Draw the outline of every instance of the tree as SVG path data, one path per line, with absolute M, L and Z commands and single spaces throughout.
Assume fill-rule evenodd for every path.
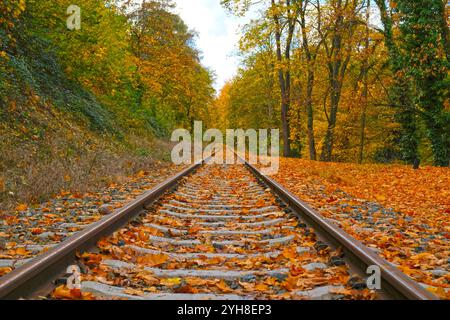
M 11 35 L 11 32 L 15 25 L 18 19 L 24 11 L 26 7 L 25 0 L 18 0 L 12 1 L 8 0 L 0 2 L 0 59 L 2 59 L 7 55 L 4 51 L 13 39 Z
M 312 25 L 308 25 L 307 20 L 307 12 L 313 1 L 307 0 L 296 2 L 297 9 L 299 13 L 299 22 L 301 29 L 301 48 L 304 52 L 306 59 L 307 80 L 306 89 L 306 99 L 307 121 L 309 156 L 311 160 L 316 160 L 317 156 L 316 145 L 314 133 L 314 118 L 313 95 L 315 76 L 315 67 L 317 59 L 317 56 L 322 45 L 322 41 L 314 39 L 314 35 L 310 30 L 314 29 L 313 25 L 316 26 L 315 30 L 320 30 L 322 23 L 322 19 L 320 7 L 320 3 L 317 1 L 315 7 L 318 9 L 314 20 L 312 18 Z
M 213 99 L 212 78 L 211 73 L 200 64 L 199 54 L 194 45 L 194 34 L 188 28 L 179 16 L 169 12 L 173 4 L 169 1 L 145 1 L 131 10 L 130 18 L 133 23 L 131 30 L 132 36 L 132 47 L 133 57 L 136 68 L 134 76 L 137 93 L 137 105 L 143 108 L 146 116 L 156 120 L 168 128 L 178 125 L 190 128 L 195 120 L 202 120 L 200 116 L 207 116 L 207 106 Z
M 402 34 L 401 48 L 405 59 L 405 73 L 414 80 L 415 90 L 414 100 L 425 123 L 433 152 L 435 166 L 449 166 L 450 127 L 449 123 L 450 113 L 445 110 L 444 103 L 449 94 L 448 70 L 449 62 L 447 58 L 444 36 L 442 32 L 442 17 L 445 11 L 441 0 L 421 0 L 413 1 L 397 0 L 397 9 L 400 16 L 400 30 Z
M 390 67 L 394 77 L 393 84 L 390 91 L 390 104 L 396 111 L 396 120 L 401 125 L 400 140 L 400 144 L 402 152 L 402 156 L 405 161 L 412 164 L 417 164 L 419 161 L 418 148 L 419 150 L 419 142 L 417 118 L 417 111 L 413 103 L 412 88 L 409 80 L 405 71 L 405 62 L 397 42 L 394 36 L 394 19 L 392 14 L 392 10 L 389 10 L 389 6 L 385 0 L 375 0 L 380 12 L 381 19 L 383 26 L 383 33 L 385 40 L 385 44 L 388 50 Z M 394 7 L 394 3 L 388 3 Z
M 362 108 L 360 126 L 360 138 L 358 158 L 358 163 L 361 164 L 364 159 L 364 150 L 366 134 L 367 115 L 369 87 L 368 78 L 369 74 L 370 40 L 370 25 L 371 2 L 372 1 L 368 0 L 366 7 L 365 34 L 364 53 L 363 66 L 361 71 L 361 75 L 364 83 L 363 96 Z
M 275 42 L 276 66 L 280 94 L 281 108 L 281 122 L 283 142 L 283 153 L 287 158 L 291 153 L 291 147 L 289 113 L 291 102 L 291 58 L 292 46 L 299 14 L 297 0 L 270 0 L 270 3 L 265 0 L 263 14 L 259 22 L 265 27 L 260 30 L 269 29 L 269 34 L 273 34 Z M 233 12 L 240 15 L 245 14 L 254 3 L 246 0 L 222 0 L 222 4 Z M 251 35 L 259 37 L 262 35 Z
M 329 2 L 329 16 L 328 23 L 320 31 L 327 57 L 327 63 L 329 78 L 330 107 L 327 113 L 328 127 L 323 146 L 321 156 L 321 161 L 332 161 L 332 156 L 337 117 L 345 75 L 350 61 L 353 48 L 352 45 L 352 38 L 358 23 L 357 14 L 357 9 L 359 1 L 354 0 L 350 1 L 338 0 L 333 0 Z M 320 1 L 317 1 L 317 5 L 320 9 Z

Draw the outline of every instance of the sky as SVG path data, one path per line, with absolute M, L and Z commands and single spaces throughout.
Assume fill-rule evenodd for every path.
M 235 75 L 239 65 L 239 58 L 237 55 L 237 46 L 239 41 L 241 26 L 245 23 L 244 19 L 235 17 L 226 11 L 220 4 L 220 0 L 175 0 L 177 7 L 175 10 L 181 17 L 190 29 L 194 30 L 198 33 L 198 37 L 196 41 L 198 47 L 202 53 L 202 64 L 214 71 L 216 78 L 215 88 L 218 92 L 222 88 L 226 81 L 231 79 Z

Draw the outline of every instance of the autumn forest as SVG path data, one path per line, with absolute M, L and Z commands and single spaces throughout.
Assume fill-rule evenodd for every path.
M 245 27 L 245 35 L 238 44 L 245 62 L 238 76 L 225 86 L 217 102 L 224 122 L 232 127 L 277 126 L 283 129 L 284 156 L 300 156 L 311 160 L 357 162 L 388 162 L 402 161 L 413 164 L 422 161 L 440 166 L 448 166 L 449 154 L 448 56 L 449 40 L 445 1 L 301 1 L 265 1 L 258 18 Z M 234 14 L 243 15 L 251 8 L 251 1 L 226 1 L 222 3 Z
M 37 173 L 51 167 L 65 173 L 50 178 L 51 186 L 41 177 L 43 193 L 80 185 L 79 172 L 98 165 L 111 167 L 100 175 L 136 171 L 142 156 L 155 155 L 155 145 L 168 139 L 172 130 L 179 127 L 191 129 L 195 120 L 202 121 L 208 128 L 277 128 L 281 130 L 283 155 L 313 160 L 360 163 L 403 163 L 417 167 L 421 164 L 448 166 L 450 138 L 448 92 L 449 86 L 448 69 L 449 37 L 445 1 L 318 1 L 314 0 L 256 1 L 222 0 L 221 5 L 228 15 L 243 17 L 251 14 L 249 22 L 242 26 L 242 34 L 235 49 L 242 62 L 236 76 L 228 81 L 218 93 L 214 89 L 215 73 L 201 63 L 202 52 L 196 46 L 196 32 L 188 27 L 178 15 L 173 13 L 174 4 L 170 1 L 119 1 L 81 0 L 83 9 L 81 30 L 68 30 L 66 23 L 69 0 L 47 1 L 3 1 L 0 7 L 0 86 L 2 149 L 8 150 L 1 159 L 3 198 L 8 198 L 6 191 L 29 194 Z M 148 145 L 136 142 L 141 135 L 147 137 Z M 17 158 L 18 152 L 27 156 Z
M 0 5 L 0 299 L 93 300 L 371 300 L 386 299 L 419 300 L 450 299 L 450 101 L 450 8 L 447 0 L 1 0 Z M 202 131 L 242 133 L 241 137 L 232 136 L 242 148 L 259 145 L 260 155 L 250 152 L 229 153 L 234 162 L 212 162 L 224 149 L 223 144 L 204 157 L 201 138 L 182 150 L 187 161 L 176 161 L 177 131 L 190 138 L 200 123 Z M 275 171 L 266 175 L 262 161 L 269 159 Z M 186 308 L 177 315 L 212 310 Z M 254 163 L 244 161 L 246 156 L 260 159 Z

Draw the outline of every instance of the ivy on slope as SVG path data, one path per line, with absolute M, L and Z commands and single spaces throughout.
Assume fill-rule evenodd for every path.
M 71 112 L 79 119 L 88 122 L 90 129 L 100 131 L 113 131 L 112 116 L 97 100 L 93 94 L 86 90 L 79 84 L 67 78 L 59 63 L 55 54 L 52 50 L 49 43 L 42 39 L 30 36 L 32 37 L 19 38 L 14 53 L 9 53 L 9 57 L 6 67 L 6 72 L 1 80 L 3 85 L 0 88 L 0 98 L 5 105 L 7 101 L 12 101 L 25 102 L 24 99 L 28 99 L 26 93 L 32 93 L 39 97 L 42 105 L 50 103 L 62 111 Z M 6 113 L 1 117 L 5 119 Z

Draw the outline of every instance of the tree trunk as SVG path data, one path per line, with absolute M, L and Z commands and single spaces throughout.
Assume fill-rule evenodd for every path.
M 306 98 L 306 105 L 308 121 L 307 125 L 308 131 L 308 139 L 310 159 L 314 161 L 317 160 L 314 132 L 314 116 L 313 111 L 312 96 L 314 81 L 314 76 L 313 72 L 308 71 L 307 95 Z
M 351 5 L 348 2 L 342 3 L 342 1 L 337 1 L 336 4 L 335 11 L 337 15 L 333 28 L 332 34 L 331 49 L 325 44 L 325 48 L 328 59 L 328 67 L 330 87 L 330 111 L 328 117 L 328 125 L 321 156 L 321 160 L 327 162 L 332 161 L 332 156 L 335 139 L 335 131 L 337 120 L 337 115 L 341 97 L 343 83 L 351 55 L 351 49 L 347 48 L 346 51 L 343 47 L 343 32 L 348 31 L 348 39 L 351 39 L 356 25 L 356 16 L 349 18 L 350 20 L 346 21 L 343 14 L 345 8 L 342 6 L 352 5 L 351 9 L 354 15 L 356 15 L 355 11 L 356 7 L 356 1 L 353 1 Z M 344 50 L 347 53 L 346 57 L 344 58 Z
M 368 103 L 368 83 L 369 61 L 370 37 L 370 31 L 369 27 L 370 17 L 370 10 L 371 2 L 372 1 L 368 0 L 367 4 L 366 19 L 366 24 L 365 47 L 363 68 L 363 72 L 364 86 L 363 92 L 362 111 L 361 115 L 360 138 L 358 160 L 358 164 L 362 164 L 364 159 L 364 152 L 366 133 L 366 126 Z
M 314 132 L 314 116 L 312 96 L 314 87 L 315 73 L 314 69 L 318 47 L 317 46 L 316 52 L 312 53 L 310 48 L 308 36 L 306 26 L 306 10 L 307 2 L 304 8 L 300 2 L 299 14 L 300 16 L 301 31 L 302 33 L 302 40 L 303 48 L 305 52 L 307 63 L 308 74 L 307 75 L 306 98 L 307 122 L 307 131 L 309 151 L 309 158 L 314 161 L 317 160 L 317 156 Z
M 375 0 L 380 11 L 381 19 L 384 29 L 384 33 L 385 43 L 389 53 L 389 58 L 394 78 L 394 83 L 391 89 L 391 94 L 389 98 L 391 105 L 397 109 L 395 118 L 401 126 L 400 143 L 402 151 L 402 156 L 405 161 L 411 164 L 420 162 L 418 152 L 419 140 L 417 130 L 416 118 L 415 113 L 416 113 L 412 98 L 411 87 L 408 80 L 403 75 L 404 68 L 400 54 L 399 49 L 394 41 L 393 26 L 393 22 L 387 10 L 387 6 L 385 0 Z
M 289 112 L 290 106 L 290 89 L 291 85 L 290 64 L 290 55 L 291 47 L 295 25 L 295 19 L 290 16 L 290 12 L 288 9 L 288 26 L 289 28 L 286 43 L 284 57 L 283 59 L 282 44 L 281 45 L 282 37 L 282 29 L 279 16 L 275 13 L 273 17 L 275 25 L 275 33 L 277 60 L 281 65 L 285 61 L 287 64 L 287 69 L 284 73 L 283 68 L 279 68 L 278 73 L 279 83 L 281 94 L 281 119 L 282 125 L 283 147 L 283 154 L 285 157 L 289 157 L 291 153 L 290 138 Z M 276 13 L 276 4 L 275 0 L 271 0 L 272 6 Z M 290 0 L 287 0 L 286 6 L 290 6 Z
M 321 156 L 321 160 L 328 162 L 332 160 L 332 154 L 334 143 L 335 129 L 337 121 L 337 115 L 341 94 L 342 84 L 343 78 L 339 78 L 342 72 L 343 65 L 341 57 L 342 45 L 342 37 L 337 31 L 333 38 L 333 54 L 329 57 L 331 61 L 329 64 L 330 90 L 330 111 L 328 117 L 328 125 Z M 342 23 L 342 17 L 337 18 L 337 24 Z
M 450 13 L 450 9 L 447 9 L 448 3 L 447 5 L 448 0 L 442 0 L 442 5 L 441 9 L 442 13 L 442 20 L 441 24 L 442 36 L 442 42 L 446 52 L 447 60 L 450 61 L 450 33 L 449 31 L 450 23 L 448 20 Z
M 338 81 L 334 78 L 331 82 L 331 100 L 330 113 L 328 119 L 328 125 L 325 138 L 321 156 L 321 160 L 329 163 L 332 159 L 332 153 L 334 145 L 335 127 L 336 129 L 338 107 L 340 99 L 340 91 Z
M 366 133 L 367 112 L 368 106 L 368 95 L 367 72 L 368 74 L 367 69 L 365 72 L 365 80 L 363 94 L 363 98 L 362 109 L 361 118 L 360 125 L 361 123 L 360 130 L 360 141 L 359 146 L 358 163 L 362 165 L 364 158 L 364 152 Z

